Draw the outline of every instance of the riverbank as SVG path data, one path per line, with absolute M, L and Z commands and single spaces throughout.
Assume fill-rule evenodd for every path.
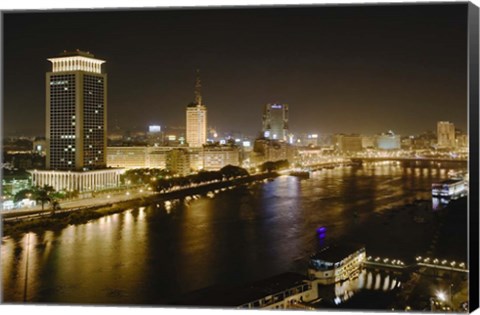
M 47 230 L 60 230 L 71 224 L 83 224 L 95 219 L 108 215 L 121 212 L 129 208 L 145 206 L 156 203 L 171 200 L 183 198 L 194 195 L 205 195 L 212 191 L 236 187 L 258 181 L 261 181 L 279 176 L 277 172 L 271 172 L 241 177 L 224 181 L 210 183 L 203 185 L 154 194 L 137 197 L 132 199 L 119 201 L 114 203 L 110 202 L 83 207 L 77 210 L 66 208 L 59 212 L 53 212 L 50 210 L 43 211 L 44 215 L 34 219 L 3 222 L 2 232 L 3 236 L 10 236 L 30 232 L 37 232 Z

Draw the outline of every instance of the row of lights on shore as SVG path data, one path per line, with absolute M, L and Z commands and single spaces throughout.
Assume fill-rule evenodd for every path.
M 391 260 L 388 258 L 381 259 L 380 257 L 373 258 L 372 256 L 368 256 L 367 259 L 367 260 L 377 262 L 382 262 L 387 264 L 388 263 L 392 265 L 396 265 L 403 266 L 405 265 L 403 261 L 396 259 Z
M 464 268 L 466 267 L 465 263 L 461 262 L 461 263 L 454 262 L 456 261 L 449 262 L 446 260 L 444 260 L 440 261 L 440 260 L 436 258 L 432 259 L 428 257 L 424 258 L 420 256 L 416 257 L 416 259 L 417 262 L 425 263 L 429 263 L 441 265 L 449 265 L 452 267 L 458 266 L 460 268 Z

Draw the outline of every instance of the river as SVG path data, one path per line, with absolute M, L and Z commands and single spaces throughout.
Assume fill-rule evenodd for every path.
M 449 169 L 458 169 L 459 165 L 435 164 L 428 166 L 414 165 L 404 166 L 394 161 L 353 167 L 344 167 L 315 172 L 308 181 L 289 176 L 280 176 L 274 180 L 219 192 L 215 196 L 176 201 L 132 209 L 78 225 L 72 225 L 60 230 L 26 234 L 16 237 L 3 237 L 1 246 L 3 301 L 9 303 L 24 302 L 58 304 L 93 304 L 156 305 L 167 304 L 188 292 L 218 284 L 239 284 L 264 278 L 287 271 L 305 272 L 306 257 L 324 243 L 361 242 L 366 245 L 367 255 L 409 259 L 428 250 L 436 227 L 432 209 L 424 203 L 413 203 L 417 199 L 430 200 L 432 183 L 447 178 Z M 325 238 L 318 240 L 315 231 L 322 225 L 327 230 Z M 414 222 L 413 216 L 424 216 L 425 223 Z

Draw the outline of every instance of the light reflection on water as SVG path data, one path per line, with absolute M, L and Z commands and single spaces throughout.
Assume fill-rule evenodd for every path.
M 27 251 L 29 255 L 27 300 L 33 302 L 66 303 L 87 303 L 162 304 L 173 300 L 180 294 L 216 284 L 239 284 L 260 279 L 290 270 L 304 273 L 304 258 L 313 252 L 317 243 L 344 240 L 359 240 L 368 244 L 367 253 L 371 248 L 378 256 L 387 250 L 385 242 L 398 244 L 396 251 L 410 255 L 411 251 L 422 250 L 422 238 L 431 237 L 428 222 L 424 225 L 414 225 L 407 215 L 400 212 L 392 217 L 393 207 L 420 199 L 430 199 L 431 182 L 446 178 L 448 170 L 432 168 L 424 172 L 417 166 L 413 168 L 388 163 L 383 165 L 367 165 L 363 167 L 339 168 L 315 172 L 309 180 L 300 180 L 294 177 L 283 176 L 273 181 L 242 188 L 220 192 L 213 198 L 204 197 L 173 201 L 168 205 L 160 203 L 123 212 L 57 231 L 30 234 L 30 246 L 27 246 L 27 234 L 16 238 L 6 237 L 2 239 L 2 281 L 5 301 L 22 301 L 24 295 Z M 387 285 L 380 274 L 361 274 L 353 285 L 380 290 L 394 286 L 394 277 Z M 315 230 L 324 225 L 328 231 L 325 238 L 317 240 Z M 397 221 L 402 223 L 401 235 L 392 225 Z M 409 235 L 403 235 L 404 225 L 409 223 Z
M 337 305 L 344 303 L 348 301 L 361 291 L 375 291 L 388 292 L 396 289 L 400 287 L 401 283 L 398 278 L 402 274 L 392 274 L 382 271 L 366 269 L 362 269 L 357 278 L 351 279 L 337 283 L 333 285 L 320 287 L 321 296 L 331 299 L 332 302 Z M 333 289 L 334 294 L 329 296 L 329 291 Z M 376 284 L 372 285 L 374 278 Z

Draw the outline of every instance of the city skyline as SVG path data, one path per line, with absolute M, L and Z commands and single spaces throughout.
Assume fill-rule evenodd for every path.
M 163 126 L 184 125 L 184 106 L 192 101 L 195 69 L 202 68 L 202 79 L 206 84 L 202 92 L 209 107 L 209 125 L 223 131 L 235 130 L 255 136 L 262 128 L 262 110 L 266 103 L 288 103 L 291 109 L 289 128 L 294 132 L 349 133 L 377 134 L 392 129 L 398 134 L 413 134 L 435 129 L 436 121 L 448 120 L 466 132 L 467 109 L 466 102 L 466 39 L 458 37 L 466 28 L 464 7 L 450 4 L 437 6 L 415 5 L 361 8 L 357 6 L 339 8 L 320 6 L 315 10 L 302 8 L 248 9 L 180 10 L 118 11 L 43 13 L 10 13 L 5 15 L 5 73 L 4 135 L 39 135 L 44 133 L 43 122 L 45 100 L 42 76 L 48 65 L 45 59 L 63 50 L 82 49 L 95 52 L 98 57 L 109 60 L 108 70 L 113 79 L 109 83 L 109 130 L 118 125 L 122 129 L 145 129 L 154 122 Z M 87 15 L 91 23 L 79 32 L 77 28 Z M 197 27 L 200 16 L 209 21 Z M 35 114 L 27 117 L 21 113 L 24 109 Z M 18 40 L 20 34 L 28 34 L 27 40 Z M 66 26 L 60 30 L 52 26 L 59 23 Z M 95 33 L 89 32 L 90 27 L 98 29 Z M 26 88 L 32 93 L 20 93 Z
M 173 306 L 282 310 L 379 310 L 465 313 L 478 307 L 475 273 L 478 269 L 478 248 L 472 247 L 471 233 L 478 229 L 478 192 L 478 124 L 474 118 L 478 112 L 478 7 L 466 2 L 444 4 L 256 7 L 149 10 L 136 9 L 71 12 L 8 12 L 4 16 L 5 80 L 1 215 L 2 219 L 2 303 L 168 307 Z

